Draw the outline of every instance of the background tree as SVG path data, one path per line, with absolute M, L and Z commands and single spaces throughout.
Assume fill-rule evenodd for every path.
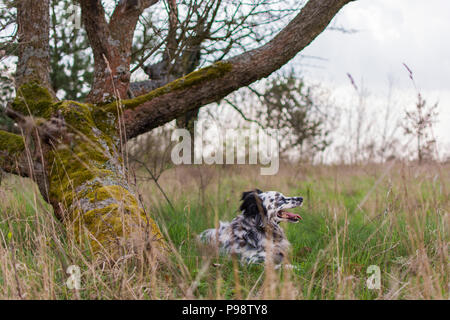
M 190 111 L 217 100 L 274 72 L 290 60 L 324 30 L 335 15 L 350 0 L 309 0 L 290 22 L 269 41 L 260 46 L 235 55 L 231 58 L 218 61 L 152 91 L 146 90 L 146 83 L 141 83 L 139 95 L 127 100 L 130 85 L 133 41 L 138 22 L 144 11 L 156 4 L 156 0 L 127 1 L 123 0 L 116 3 L 109 15 L 99 0 L 80 0 L 82 20 L 94 58 L 93 81 L 85 103 L 58 99 L 51 82 L 50 17 L 50 0 L 24 0 L 12 3 L 17 7 L 17 61 L 15 78 L 16 96 L 6 112 L 17 122 L 23 135 L 0 131 L 0 163 L 3 170 L 32 178 L 37 184 L 44 199 L 52 205 L 57 216 L 83 245 L 87 243 L 97 254 L 116 259 L 134 250 L 155 253 L 165 246 L 159 229 L 140 203 L 128 174 L 124 144 L 127 140 L 177 118 Z
M 266 88 L 263 93 L 253 91 L 260 98 L 263 108 L 257 113 L 257 118 L 262 120 L 265 126 L 272 128 L 277 129 L 280 136 L 280 146 L 282 151 L 296 151 L 296 155 L 304 159 L 312 159 L 317 152 L 324 151 L 326 147 L 330 144 L 329 136 L 329 131 L 326 127 L 326 122 L 329 120 L 327 114 L 316 101 L 317 97 L 314 97 L 312 86 L 307 86 L 303 80 L 297 78 L 292 72 L 286 77 L 278 77 L 267 82 Z
M 436 103 L 430 106 L 422 96 L 416 85 L 412 70 L 405 64 L 403 64 L 409 75 L 409 77 L 412 82 L 417 93 L 417 100 L 415 104 L 415 109 L 407 111 L 405 111 L 405 115 L 401 125 L 406 135 L 410 136 L 416 140 L 417 159 L 420 165 L 425 160 L 432 160 L 436 141 L 433 136 L 432 129 L 433 126 L 436 121 L 438 114 L 437 110 L 438 104 Z
M 93 79 L 93 60 L 91 57 L 91 51 L 85 31 L 77 25 L 77 14 L 76 7 L 72 1 L 67 1 L 51 0 L 50 15 L 51 20 L 50 29 L 50 59 L 51 67 L 50 80 L 54 91 L 59 97 L 63 99 L 83 101 L 89 91 L 89 86 Z
M 417 159 L 420 165 L 423 161 L 432 159 L 436 141 L 432 135 L 432 128 L 438 115 L 437 110 L 438 104 L 431 105 L 427 105 L 426 101 L 418 92 L 415 109 L 406 111 L 402 124 L 405 134 L 413 137 L 416 141 Z

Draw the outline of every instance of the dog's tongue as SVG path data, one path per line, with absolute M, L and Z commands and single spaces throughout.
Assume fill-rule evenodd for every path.
M 302 217 L 300 215 L 285 211 L 283 211 L 289 218 L 302 220 Z

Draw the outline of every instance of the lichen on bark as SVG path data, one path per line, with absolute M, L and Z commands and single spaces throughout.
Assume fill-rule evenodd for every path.
M 17 112 L 24 113 L 51 122 L 55 115 L 64 121 L 64 138 L 49 142 L 41 141 L 44 146 L 42 151 L 48 185 L 48 198 L 58 216 L 74 234 L 81 246 L 87 242 L 96 254 L 106 253 L 109 257 L 115 258 L 137 247 L 165 248 L 164 240 L 156 224 L 145 212 L 132 186 L 127 179 L 127 173 L 120 150 L 120 138 L 117 132 L 117 115 L 112 112 L 98 111 L 98 106 L 72 101 L 63 101 L 55 102 L 51 94 L 37 83 L 33 82 L 21 86 L 17 97 L 11 107 Z M 20 142 L 18 136 L 0 132 L 0 150 L 19 151 L 23 148 L 23 138 Z
M 124 109 L 133 109 L 144 103 L 160 96 L 174 91 L 181 90 L 197 85 L 209 80 L 223 76 L 232 69 L 232 64 L 228 62 L 221 62 L 219 61 L 209 66 L 190 73 L 187 75 L 169 83 L 148 93 L 132 99 L 122 100 L 121 103 Z M 107 104 L 101 109 L 108 110 L 114 110 L 116 107 L 116 101 L 111 103 Z
M 89 234 L 92 249 L 97 252 L 103 247 L 111 254 L 119 254 L 118 250 L 121 245 L 129 246 L 142 245 L 128 242 L 138 240 L 145 242 L 146 233 L 151 234 L 159 243 L 163 243 L 162 236 L 154 221 L 146 215 L 126 177 L 126 169 L 124 168 L 122 156 L 118 148 L 119 138 L 115 129 L 115 121 L 113 114 L 103 114 L 106 118 L 95 121 L 92 115 L 95 109 L 93 105 L 77 103 L 72 101 L 65 101 L 58 104 L 58 109 L 72 131 L 73 135 L 69 145 L 65 145 L 55 149 L 48 155 L 48 165 L 53 169 L 49 177 L 50 183 L 50 198 L 59 202 L 53 206 L 59 206 L 61 202 L 64 208 L 68 208 L 69 217 L 64 217 L 70 221 L 76 236 L 82 241 L 83 235 Z M 96 122 L 102 124 L 102 131 L 97 127 Z M 141 233 L 141 237 L 136 236 Z

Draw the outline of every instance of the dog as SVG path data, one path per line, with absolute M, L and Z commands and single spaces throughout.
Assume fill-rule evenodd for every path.
M 275 266 L 280 266 L 289 249 L 290 245 L 279 223 L 283 221 L 294 223 L 299 222 L 303 218 L 299 215 L 284 210 L 302 206 L 303 201 L 303 197 L 287 197 L 280 193 L 275 191 L 262 192 L 261 190 L 256 189 L 252 191 L 243 192 L 241 199 L 242 203 L 240 207 L 241 213 L 230 222 L 220 222 L 218 229 L 208 229 L 202 232 L 199 237 L 202 242 L 212 245 L 218 245 L 222 253 L 237 255 L 242 263 L 251 264 L 260 263 L 264 263 L 270 252 Z

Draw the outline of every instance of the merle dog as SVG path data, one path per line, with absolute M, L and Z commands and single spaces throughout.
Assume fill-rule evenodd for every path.
M 218 229 L 207 229 L 199 235 L 201 241 L 211 244 L 219 245 L 221 252 L 238 255 L 241 261 L 245 263 L 263 263 L 269 251 L 275 265 L 280 265 L 289 248 L 290 244 L 287 239 L 282 228 L 278 225 L 282 221 L 286 221 L 296 223 L 302 219 L 300 215 L 291 213 L 284 210 L 301 206 L 303 201 L 303 197 L 286 197 L 281 193 L 273 191 L 266 192 L 256 189 L 257 190 L 242 193 L 242 203 L 240 207 L 241 213 L 230 222 L 220 222 Z

